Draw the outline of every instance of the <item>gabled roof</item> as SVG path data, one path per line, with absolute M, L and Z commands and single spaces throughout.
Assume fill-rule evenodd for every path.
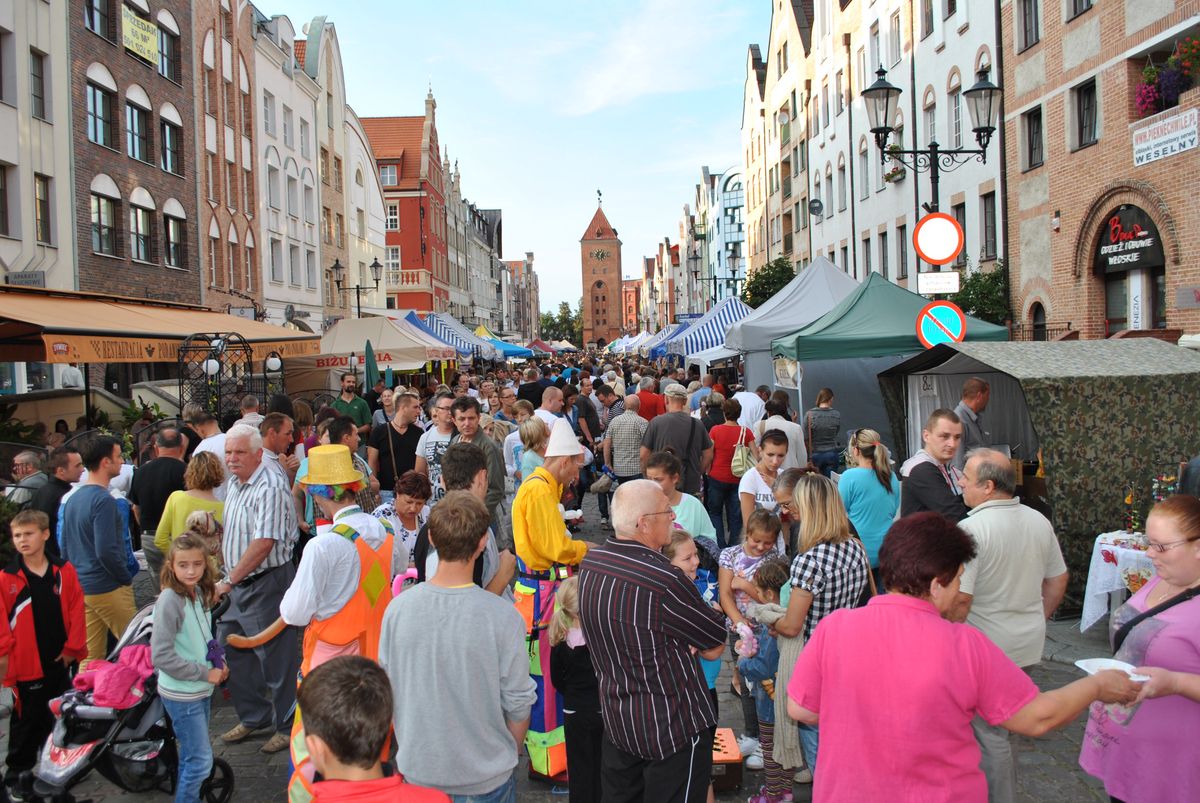
M 791 4 L 794 17 L 806 56 L 811 53 L 812 31 L 814 16 L 814 0 L 792 0 Z
M 303 70 L 304 68 L 307 44 L 307 39 L 298 39 L 293 42 L 293 48 L 295 59 L 295 63 Z
M 403 185 L 405 179 L 415 182 L 421 178 L 422 139 L 426 118 L 422 116 L 407 116 L 405 117 L 374 117 L 360 118 L 363 129 L 369 139 L 374 158 L 380 162 L 399 162 L 400 168 L 397 181 Z
M 758 97 L 761 101 L 765 96 L 765 89 L 767 70 L 767 65 L 761 55 L 761 51 L 758 44 L 750 44 L 750 50 L 751 64 L 756 76 L 758 91 Z
M 619 241 L 616 230 L 612 227 L 604 213 L 602 207 L 598 207 L 588 227 L 581 238 L 581 242 L 595 240 L 615 240 Z

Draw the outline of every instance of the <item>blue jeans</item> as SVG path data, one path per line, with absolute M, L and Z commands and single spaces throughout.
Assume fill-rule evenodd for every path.
M 726 483 L 710 476 L 706 478 L 707 486 L 705 505 L 716 532 L 718 547 L 722 549 L 740 543 L 742 521 L 738 489 L 739 483 Z
M 826 478 L 830 477 L 831 472 L 838 467 L 840 455 L 840 450 L 824 451 L 814 452 L 810 458 L 812 462 L 821 472 Z
M 201 785 L 210 775 L 213 764 L 213 756 L 209 734 L 209 722 L 211 697 L 201 700 L 185 702 L 171 700 L 162 696 L 162 702 L 170 719 L 176 738 L 179 761 L 179 771 L 174 799 L 176 803 L 193 803 L 199 799 Z
M 472 795 L 450 795 L 450 799 L 455 803 L 516 803 L 516 777 L 514 769 L 514 773 L 500 786 L 488 793 Z
M 809 769 L 815 772 L 817 759 L 818 745 L 818 727 L 804 724 L 798 725 L 802 750 Z

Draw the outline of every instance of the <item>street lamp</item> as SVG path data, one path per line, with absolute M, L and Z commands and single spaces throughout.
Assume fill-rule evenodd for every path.
M 364 285 L 344 286 L 346 269 L 337 258 L 330 268 L 336 288 L 340 292 L 344 290 L 354 290 L 356 299 L 357 317 L 361 318 L 361 291 L 366 290 L 370 291 L 378 289 L 382 276 L 383 265 L 375 258 L 369 267 L 371 271 L 374 284 L 374 288 Z
M 732 295 L 738 296 L 738 283 L 745 281 L 738 278 L 739 258 L 737 251 L 735 250 L 729 253 L 727 260 L 728 270 L 730 277 L 727 281 L 732 290 Z
M 930 172 L 932 199 L 927 208 L 930 212 L 938 211 L 938 196 L 940 172 L 953 170 L 975 157 L 982 163 L 986 163 L 986 152 L 995 128 L 1002 90 L 988 80 L 989 70 L 986 66 L 978 71 L 976 84 L 963 93 L 967 100 L 968 110 L 979 149 L 942 149 L 936 140 L 931 141 L 926 149 L 906 150 L 898 146 L 888 147 L 888 139 L 893 131 L 892 122 L 902 90 L 886 81 L 886 70 L 881 67 L 876 72 L 877 80 L 862 92 L 866 105 L 871 131 L 881 152 L 881 164 L 890 158 L 918 172 Z

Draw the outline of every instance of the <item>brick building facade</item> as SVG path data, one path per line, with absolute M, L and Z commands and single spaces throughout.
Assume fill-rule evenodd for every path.
M 72 0 L 69 8 L 75 219 L 78 254 L 78 289 L 115 295 L 145 297 L 192 303 L 201 302 L 200 267 L 197 257 L 196 159 L 191 4 L 176 0 Z
M 1200 0 L 1182 0 L 1172 3 L 1099 3 L 1073 2 L 1005 3 L 1002 9 L 1003 74 L 1008 193 L 1007 220 L 1012 301 L 1018 336 L 1055 337 L 1069 326 L 1086 338 L 1108 337 L 1125 329 L 1173 329 L 1192 334 L 1200 330 L 1200 197 L 1194 186 L 1200 150 L 1195 148 L 1200 86 L 1182 93 L 1178 106 L 1141 119 L 1134 100 L 1146 64 L 1163 65 L 1179 41 L 1200 34 Z M 1192 150 L 1175 150 L 1189 134 Z
M 628 334 L 637 334 L 642 327 L 643 317 L 641 313 L 642 306 L 641 291 L 643 282 L 639 279 L 622 279 L 621 285 L 622 301 L 622 312 L 621 323 L 622 331 Z
M 583 297 L 582 312 L 583 321 L 582 326 L 584 344 L 601 347 L 620 337 L 623 320 L 622 299 L 621 241 L 599 206 L 580 240 L 581 254 L 581 270 Z

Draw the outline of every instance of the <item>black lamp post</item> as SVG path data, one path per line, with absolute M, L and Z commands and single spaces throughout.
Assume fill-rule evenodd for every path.
M 730 277 L 727 281 L 732 289 L 732 295 L 737 296 L 739 282 L 744 283 L 745 279 L 738 279 L 739 257 L 737 251 L 731 251 L 727 258 L 728 269 Z
M 882 67 L 876 71 L 877 80 L 862 92 L 866 105 L 872 133 L 881 152 L 881 164 L 890 158 L 918 172 L 930 172 L 932 199 L 927 208 L 930 212 L 938 212 L 939 179 L 941 170 L 950 171 L 976 157 L 982 163 L 986 163 L 986 151 L 996 127 L 997 118 L 1002 90 L 988 80 L 989 68 L 978 70 L 976 84 L 964 93 L 979 149 L 942 149 L 936 140 L 930 142 L 926 149 L 906 150 L 899 147 L 888 148 L 887 141 L 894 129 L 891 124 L 902 90 L 886 81 L 886 71 Z
M 370 291 L 378 289 L 382 276 L 383 267 L 376 257 L 369 267 L 374 281 L 374 287 L 364 285 L 344 286 L 346 268 L 336 258 L 334 263 L 330 268 L 338 291 L 351 290 L 355 292 L 357 317 L 361 318 L 361 291 L 366 290 Z

